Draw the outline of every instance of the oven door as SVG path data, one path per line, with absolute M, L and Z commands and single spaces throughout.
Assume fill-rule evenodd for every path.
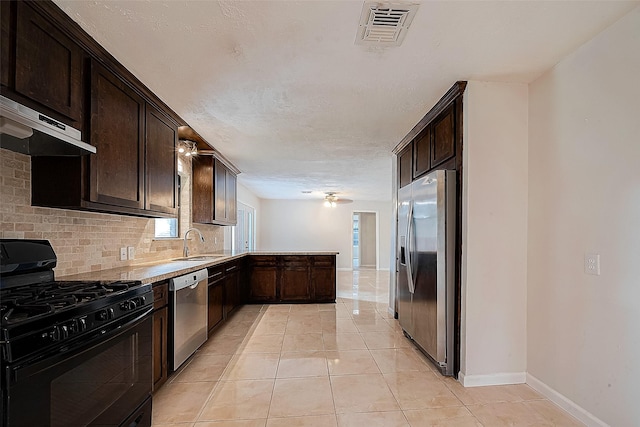
M 7 386 L 5 399 L 7 427 L 47 426 L 54 427 L 85 426 L 148 426 L 151 422 L 152 357 L 152 319 L 148 310 L 123 324 L 100 331 L 89 340 L 78 346 L 32 362 L 7 367 Z

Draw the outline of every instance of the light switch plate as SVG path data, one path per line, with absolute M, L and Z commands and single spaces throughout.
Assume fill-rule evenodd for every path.
M 127 248 L 128 252 L 128 259 L 130 260 L 134 260 L 135 258 L 135 248 L 133 247 L 129 247 Z
M 584 270 L 586 274 L 595 275 L 600 275 L 600 255 L 593 253 L 586 253 L 584 259 Z
M 120 260 L 123 261 L 127 260 L 127 248 L 125 247 L 121 247 L 120 250 Z

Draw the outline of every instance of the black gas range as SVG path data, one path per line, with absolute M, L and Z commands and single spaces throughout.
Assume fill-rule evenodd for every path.
M 153 305 L 151 286 L 137 281 L 55 281 L 53 270 L 58 260 L 49 242 L 44 240 L 0 239 L 1 262 L 0 279 L 0 347 L 2 366 L 2 426 L 147 426 L 151 424 L 151 399 L 152 377 L 151 369 L 152 333 L 151 313 Z

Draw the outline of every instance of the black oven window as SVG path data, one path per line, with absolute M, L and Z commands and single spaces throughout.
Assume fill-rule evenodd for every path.
M 87 425 L 106 408 L 109 408 L 139 382 L 139 373 L 137 368 L 140 364 L 139 356 L 137 351 L 139 334 L 134 334 L 123 340 L 116 343 L 108 349 L 77 366 L 51 382 L 51 427 L 62 427 Z

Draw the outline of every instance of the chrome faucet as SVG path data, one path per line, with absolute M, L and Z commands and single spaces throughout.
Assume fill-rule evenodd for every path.
M 189 228 L 185 233 L 184 237 L 183 252 L 183 257 L 186 257 L 185 258 L 189 256 L 189 249 L 187 243 L 187 237 L 189 233 L 189 232 L 194 231 L 198 233 L 201 242 L 204 243 L 205 240 L 203 236 L 200 231 L 196 228 Z

